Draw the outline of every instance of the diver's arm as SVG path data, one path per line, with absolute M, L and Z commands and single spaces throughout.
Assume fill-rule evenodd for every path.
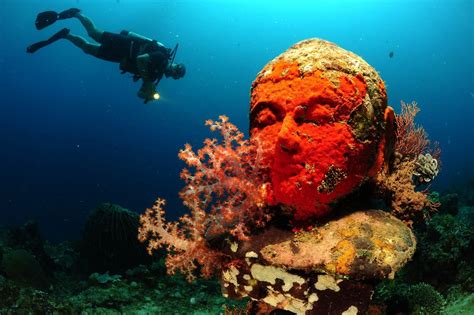
M 136 57 L 136 62 L 139 74 L 138 72 L 138 74 L 144 81 L 148 80 L 152 80 L 149 77 L 148 69 L 148 65 L 150 61 L 150 57 L 149 54 L 143 54 Z
M 156 89 L 156 87 L 153 81 L 143 79 L 143 81 L 140 89 L 137 94 L 139 98 L 140 98 L 144 99 L 145 103 L 146 103 L 151 100 L 155 99 Z
M 156 93 L 154 81 L 150 77 L 148 71 L 148 65 L 150 61 L 150 57 L 148 54 L 145 54 L 137 56 L 137 62 L 138 74 L 142 80 L 142 84 L 137 96 L 145 100 L 145 103 L 153 99 L 153 95 Z
M 154 73 L 150 73 L 150 68 L 156 68 L 157 61 L 161 64 L 165 59 L 163 54 L 158 54 L 155 52 L 153 53 L 140 55 L 136 57 L 136 61 L 138 73 L 138 75 L 143 81 L 142 85 L 138 94 L 139 97 L 145 99 L 145 103 L 150 100 L 157 99 L 156 86 L 160 80 L 164 73 L 159 73 L 155 71 Z

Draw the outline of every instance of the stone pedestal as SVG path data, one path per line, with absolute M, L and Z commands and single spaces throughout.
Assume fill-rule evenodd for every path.
M 386 278 L 390 278 L 414 255 L 416 240 L 411 230 L 399 220 L 387 213 L 380 210 L 367 210 L 353 213 L 331 221 L 310 231 L 293 232 L 271 228 L 243 243 L 228 243 L 228 251 L 235 257 L 234 264 L 223 271 L 221 279 L 224 296 L 235 298 L 250 297 L 254 302 L 267 304 L 269 308 L 284 310 L 297 314 L 363 314 L 367 312 L 373 290 L 373 285 L 376 281 Z

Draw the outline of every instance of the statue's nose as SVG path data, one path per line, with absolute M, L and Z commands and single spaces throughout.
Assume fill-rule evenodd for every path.
M 292 116 L 286 116 L 283 121 L 281 128 L 278 134 L 278 145 L 282 151 L 291 154 L 295 154 L 299 151 L 300 145 L 300 138 L 297 133 L 297 125 Z

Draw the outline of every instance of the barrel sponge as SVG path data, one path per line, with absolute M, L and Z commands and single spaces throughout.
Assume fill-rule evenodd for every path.
M 137 239 L 139 223 L 138 214 L 114 204 L 108 203 L 102 203 L 92 211 L 86 222 L 84 230 L 81 252 L 81 257 L 87 272 L 104 272 L 109 271 L 114 273 L 120 272 L 145 262 L 149 259 L 143 246 Z

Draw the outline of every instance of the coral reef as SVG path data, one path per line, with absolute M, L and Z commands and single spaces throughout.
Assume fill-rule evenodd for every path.
M 148 242 L 149 254 L 161 247 L 168 247 L 167 268 L 171 275 L 178 270 L 194 281 L 197 268 L 205 278 L 215 274 L 220 275 L 225 297 L 251 297 L 250 309 L 271 310 L 285 310 L 299 314 L 367 312 L 373 290 L 372 281 L 392 277 L 414 254 L 416 243 L 413 233 L 400 219 L 410 225 L 437 207 L 438 203 L 428 198 L 428 191 L 417 191 L 415 186 L 431 181 L 439 171 L 439 151 L 429 152 L 429 141 L 424 129 L 415 125 L 414 118 L 418 110 L 416 104 L 402 105 L 402 114 L 397 116 L 387 104 L 385 86 L 375 70 L 359 57 L 331 43 L 316 38 L 297 43 L 266 65 L 252 84 L 250 111 L 250 140 L 244 140 L 242 133 L 223 116 L 219 122 L 207 121 L 212 130 L 219 130 L 224 141 L 206 139 L 203 148 L 194 153 L 188 144 L 178 155 L 189 166 L 180 174 L 187 184 L 180 195 L 192 214 L 183 216 L 179 222 L 167 223 L 164 219 L 164 200 L 160 199 L 140 217 L 139 240 Z M 372 196 L 382 195 L 395 216 L 376 210 L 364 210 L 348 207 L 334 216 L 338 204 L 365 184 L 376 186 Z M 333 301 L 337 298 L 344 302 L 334 306 Z
M 234 257 L 239 257 L 242 262 L 224 269 L 222 273 L 223 291 L 225 296 L 234 297 L 250 297 L 257 301 L 264 301 L 274 307 L 300 314 L 313 311 L 320 314 L 343 312 L 351 308 L 363 313 L 367 310 L 372 290 L 372 284 L 363 280 L 381 279 L 394 276 L 395 272 L 411 258 L 415 249 L 415 237 L 409 228 L 396 218 L 380 210 L 356 212 L 331 221 L 310 231 L 291 232 L 273 228 L 253 237 L 251 241 L 237 244 L 230 244 L 227 249 L 227 253 L 234 252 Z M 334 298 L 341 300 L 337 306 L 333 305 Z
M 182 272 L 190 281 L 195 279 L 197 270 L 206 278 L 216 274 L 220 276 L 225 296 L 237 298 L 248 297 L 252 300 L 250 308 L 269 311 L 284 310 L 299 314 L 364 312 L 368 310 L 375 280 L 391 278 L 414 254 L 416 242 L 412 232 L 400 219 L 410 226 L 417 219 L 422 219 L 439 205 L 429 197 L 428 191 L 416 191 L 416 185 L 432 181 L 439 169 L 439 151 L 428 151 L 429 141 L 423 129 L 415 125 L 416 104 L 404 107 L 402 114 L 397 117 L 387 103 L 384 84 L 374 69 L 359 57 L 331 43 L 317 39 L 309 39 L 296 44 L 266 65 L 252 84 L 250 111 L 250 140 L 244 140 L 242 134 L 222 115 L 219 122 L 206 121 L 213 131 L 219 130 L 223 140 L 208 139 L 196 154 L 188 144 L 178 156 L 188 164 L 180 176 L 187 182 L 180 195 L 192 214 L 181 217 L 178 222 L 170 223 L 164 220 L 164 200 L 160 199 L 140 217 L 139 240 L 147 243 L 149 253 L 163 246 L 168 249 L 166 266 L 169 273 Z M 348 200 L 361 186 L 376 187 L 365 198 L 384 197 L 394 216 L 379 210 L 355 209 Z M 335 298 L 345 302 L 334 306 Z
M 441 203 L 439 212 L 434 215 L 429 219 L 414 226 L 418 242 L 418 247 L 412 261 L 407 264 L 397 275 L 395 281 L 383 282 L 377 289 L 375 293 L 376 300 L 387 305 L 387 313 L 408 312 L 416 312 L 423 308 L 427 312 L 428 304 L 438 305 L 436 311 L 432 309 L 432 313 L 455 314 L 470 314 L 469 296 L 474 289 L 474 225 L 463 217 L 462 208 L 467 199 L 463 198 L 459 191 L 451 191 L 446 194 L 442 194 L 439 199 Z M 431 297 L 424 300 L 429 302 L 422 304 L 416 296 L 408 293 L 413 292 L 410 288 L 422 282 L 424 283 L 424 292 L 431 292 Z M 447 306 L 441 311 L 439 301 L 447 299 Z
M 10 247 L 9 233 L 0 229 L 0 250 L 6 254 L 0 261 L 0 314 L 134 314 L 138 313 L 151 314 L 221 314 L 226 308 L 231 309 L 246 303 L 232 303 L 221 296 L 219 283 L 215 280 L 210 281 L 198 280 L 191 284 L 179 275 L 172 277 L 167 276 L 164 271 L 164 260 L 159 260 L 152 264 L 135 266 L 120 275 L 116 274 L 100 273 L 86 274 L 78 273 L 76 268 L 65 268 L 61 266 L 79 265 L 84 262 L 79 259 L 78 247 L 69 242 L 59 244 L 35 243 L 45 249 L 45 255 L 56 264 L 36 275 L 32 274 L 40 267 L 38 261 L 31 263 L 34 255 L 30 249 L 19 248 L 27 246 L 19 244 L 17 249 Z M 38 285 L 38 279 L 42 279 L 45 273 L 50 274 L 47 285 Z M 15 261 L 11 262 L 11 255 L 16 256 Z M 35 267 L 23 268 L 28 264 Z M 19 274 L 18 269 L 26 272 Z
M 461 200 L 462 198 L 462 205 L 467 206 L 474 206 L 474 177 L 467 181 L 467 182 L 462 184 L 462 187 L 457 188 L 458 193 L 460 197 Z
M 472 294 L 465 295 L 449 301 L 448 302 L 444 309 L 442 310 L 442 314 L 447 315 L 455 315 L 474 314 L 474 294 L 470 293 Z
M 415 258 L 415 262 L 418 262 L 417 273 L 420 279 L 433 285 L 438 289 L 445 292 L 447 286 L 457 283 L 461 284 L 465 287 L 470 287 L 474 290 L 474 268 L 472 268 L 474 261 L 474 233 L 473 226 L 462 221 L 458 218 L 448 214 L 437 214 L 430 220 L 418 231 L 417 235 L 420 241 L 419 249 Z
M 459 197 L 457 193 L 446 193 L 448 194 L 443 194 L 439 199 L 440 205 L 438 209 L 438 213 L 443 214 L 450 214 L 454 216 L 458 214 L 459 201 Z
M 41 288 L 45 288 L 49 282 L 42 267 L 35 257 L 29 252 L 23 249 L 18 249 L 9 251 L 4 254 L 1 262 L 3 271 L 7 277 L 21 284 L 30 284 L 35 287 Z
M 33 255 L 35 260 L 39 263 L 40 267 L 49 275 L 49 271 L 58 267 L 46 252 L 45 245 L 41 236 L 38 225 L 35 221 L 29 221 L 18 227 L 13 227 L 6 230 L 5 239 L 5 246 L 9 248 L 18 250 L 23 249 Z
M 188 165 L 180 175 L 186 184 L 179 195 L 191 212 L 176 222 L 165 222 L 164 200 L 160 199 L 138 219 L 136 214 L 113 204 L 104 204 L 97 208 L 88 220 L 80 255 L 74 243 L 44 244 L 34 223 L 0 233 L 0 313 L 62 313 L 66 314 L 87 313 L 213 314 L 245 312 L 249 314 L 352 314 L 381 310 L 389 314 L 472 314 L 474 283 L 473 183 L 443 195 L 419 189 L 434 179 L 440 169 L 439 150 L 432 147 L 423 128 L 414 123 L 418 105 L 402 103 L 402 113 L 397 115 L 387 106 L 384 84 L 373 68 L 359 57 L 325 41 L 312 39 L 298 43 L 268 64 L 259 74 L 252 87 L 249 140 L 224 116 L 205 123 L 222 138 L 206 139 L 203 148 L 195 151 L 187 144 L 178 156 Z M 136 241 L 136 229 L 150 254 L 163 246 L 168 250 L 166 261 L 142 259 L 146 247 Z M 381 196 L 386 203 L 376 207 L 366 206 Z M 199 280 L 197 273 L 208 279 L 214 275 L 219 279 Z M 226 298 L 244 299 L 236 303 Z M 370 300 L 375 289 L 375 300 Z
M 416 167 L 415 160 L 409 160 L 398 163 L 393 171 L 389 173 L 382 172 L 377 175 L 377 184 L 380 191 L 390 205 L 392 210 L 395 215 L 411 225 L 414 220 L 420 221 L 436 210 L 439 204 L 429 199 L 427 191 L 416 191 L 416 187 L 413 178 Z
M 395 116 L 396 126 L 396 135 L 395 152 L 390 167 L 384 169 L 376 175 L 376 179 L 377 189 L 391 207 L 395 215 L 411 225 L 415 221 L 419 221 L 425 219 L 439 207 L 439 203 L 433 201 L 428 198 L 429 192 L 428 190 L 419 191 L 415 190 L 418 185 L 424 184 L 432 181 L 438 175 L 440 164 L 440 156 L 441 152 L 437 144 L 430 146 L 430 142 L 427 134 L 421 126 L 417 126 L 414 120 L 416 115 L 419 111 L 416 102 L 409 104 L 402 102 L 402 110 L 401 114 Z
M 430 285 L 423 282 L 411 285 L 394 281 L 392 281 L 379 286 L 376 298 L 376 300 L 383 300 L 387 307 L 386 306 L 385 313 L 390 314 L 406 313 L 413 314 L 440 314 L 443 309 L 446 302 L 444 297 Z

